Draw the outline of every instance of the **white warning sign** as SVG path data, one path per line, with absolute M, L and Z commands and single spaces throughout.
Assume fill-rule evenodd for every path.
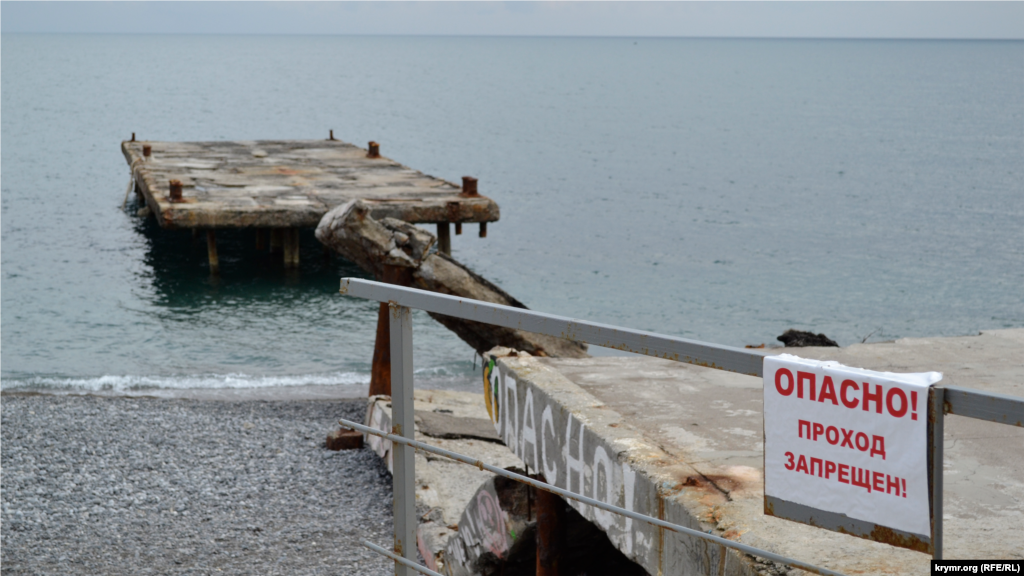
M 765 495 L 930 538 L 927 456 L 927 403 L 929 387 L 943 378 L 939 372 L 904 374 L 870 371 L 783 354 L 764 358 Z

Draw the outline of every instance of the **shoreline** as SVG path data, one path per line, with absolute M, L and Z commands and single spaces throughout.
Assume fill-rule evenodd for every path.
M 64 389 L 60 390 L 19 389 L 0 391 L 0 397 L 17 396 L 52 396 L 56 397 L 77 396 L 109 398 L 180 399 L 188 400 L 241 402 L 254 401 L 318 401 L 366 399 L 369 385 L 343 385 L 271 386 L 247 388 L 166 388 L 131 391 L 108 391 Z

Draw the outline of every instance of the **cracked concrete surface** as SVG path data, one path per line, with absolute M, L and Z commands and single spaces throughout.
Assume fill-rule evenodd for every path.
M 616 436 L 627 430 L 670 455 L 639 458 L 628 452 L 618 452 L 619 459 L 654 478 L 683 478 L 687 467 L 698 472 L 722 497 L 712 498 L 691 479 L 659 488 L 667 506 L 677 503 L 704 529 L 732 535 L 740 541 L 851 574 L 928 574 L 929 556 L 763 515 L 762 385 L 760 379 L 669 361 L 643 357 L 604 357 L 587 359 L 508 359 L 509 368 L 542 388 L 557 380 L 568 380 L 600 406 L 571 409 L 579 420 L 596 423 L 594 414 L 617 423 L 591 426 L 599 437 L 608 437 L 607 426 L 614 426 Z M 1024 555 L 1024 429 L 950 415 L 945 424 L 944 526 L 946 558 L 1019 559 Z M 943 371 L 943 383 L 1024 397 L 1024 330 L 997 330 L 970 337 L 911 339 L 838 348 L 808 348 L 784 350 L 808 358 L 835 360 L 851 366 L 898 372 Z M 730 563 L 726 572 L 749 573 Z M 667 560 L 647 568 L 655 573 Z M 639 510 L 655 516 L 659 510 Z M 749 564 L 756 573 L 764 568 Z

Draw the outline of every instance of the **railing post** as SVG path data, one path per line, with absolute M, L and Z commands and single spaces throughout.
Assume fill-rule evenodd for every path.
M 933 559 L 942 559 L 943 470 L 944 428 L 944 388 L 932 387 L 929 391 L 928 422 L 928 430 L 929 450 L 928 459 L 930 466 L 929 475 L 931 480 L 930 487 Z
M 389 307 L 391 367 L 392 433 L 414 440 L 413 368 L 411 309 L 391 303 Z M 393 459 L 394 535 L 394 553 L 413 562 L 417 561 L 415 499 L 414 486 L 415 482 L 414 448 L 404 444 L 394 443 L 392 450 Z M 411 576 L 415 572 L 396 561 L 395 566 L 395 576 Z

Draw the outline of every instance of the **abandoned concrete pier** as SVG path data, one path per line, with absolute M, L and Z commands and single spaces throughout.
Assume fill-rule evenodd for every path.
M 366 149 L 333 139 L 333 132 L 328 140 L 294 140 L 183 142 L 135 141 L 122 141 L 122 151 L 131 168 L 135 192 L 162 228 L 206 231 L 211 272 L 219 270 L 215 233 L 219 229 L 256 229 L 258 248 L 282 252 L 286 268 L 299 266 L 298 230 L 315 228 L 328 210 L 358 198 L 368 204 L 374 217 L 380 219 L 390 217 L 410 223 L 436 223 L 439 252 L 450 253 L 450 224 L 454 224 L 458 235 L 464 223 L 478 223 L 480 237 L 486 236 L 487 224 L 500 219 L 498 204 L 477 192 L 477 179 L 464 176 L 462 186 L 420 172 L 380 155 L 380 145 L 371 141 Z
M 282 253 L 285 269 L 300 266 L 299 230 L 314 228 L 325 250 L 336 252 L 379 280 L 400 285 L 415 284 L 425 289 L 508 305 L 526 307 L 504 291 L 451 258 L 451 226 L 461 235 L 463 223 L 478 223 L 480 237 L 487 237 L 487 224 L 500 218 L 499 207 L 493 200 L 478 193 L 478 179 L 464 175 L 461 186 L 412 169 L 381 155 L 379 144 L 371 141 L 365 149 L 335 139 L 331 130 L 328 140 L 292 140 L 177 142 L 137 141 L 134 136 L 120 145 L 131 168 L 133 187 L 144 214 L 152 214 L 163 229 L 190 229 L 205 232 L 210 272 L 220 273 L 216 231 L 224 229 L 255 229 L 257 249 Z M 498 345 L 514 346 L 540 356 L 586 357 L 585 346 L 550 337 L 532 336 L 521 331 L 495 330 L 485 326 L 434 316 L 480 353 Z M 379 306 L 370 394 L 390 394 L 389 332 L 386 305 Z M 415 225 L 436 224 L 436 236 Z

